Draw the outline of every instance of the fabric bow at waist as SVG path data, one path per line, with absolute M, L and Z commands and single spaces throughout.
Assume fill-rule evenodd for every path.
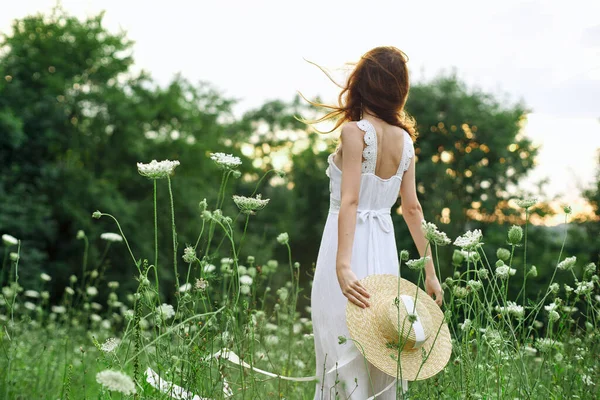
M 358 210 L 357 213 L 358 218 L 363 222 L 368 222 L 372 223 L 377 220 L 378 225 L 383 231 L 387 233 L 391 232 L 393 228 L 391 222 L 391 218 L 387 218 L 387 216 L 391 215 L 390 209 L 381 209 L 375 210 L 369 209 L 371 210 Z

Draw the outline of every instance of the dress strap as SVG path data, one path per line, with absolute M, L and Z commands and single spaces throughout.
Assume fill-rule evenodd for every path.
M 401 175 L 408 170 L 409 166 L 410 168 L 411 161 L 415 154 L 414 149 L 414 145 L 412 139 L 408 133 L 408 132 L 404 131 L 404 139 L 403 152 L 399 166 L 396 175 Z
M 376 131 L 373 125 L 366 119 L 363 119 L 359 121 L 358 120 L 357 125 L 361 130 L 365 132 L 363 137 L 365 142 L 366 146 L 363 150 L 363 156 L 364 160 L 362 163 L 362 173 L 375 173 L 377 152 L 377 136 Z

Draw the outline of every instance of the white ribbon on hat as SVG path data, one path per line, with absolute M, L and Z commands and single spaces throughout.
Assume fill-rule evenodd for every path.
M 426 340 L 424 329 L 416 309 L 412 296 L 406 295 L 400 295 L 400 296 L 409 314 L 413 314 L 416 316 L 416 320 L 412 324 L 415 334 L 415 342 L 412 349 L 420 348 Z

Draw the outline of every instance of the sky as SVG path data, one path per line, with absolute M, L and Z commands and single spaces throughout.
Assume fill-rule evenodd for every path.
M 62 0 L 62 5 L 70 13 L 81 17 L 92 16 L 105 9 L 105 26 L 112 31 L 124 30 L 134 42 L 135 68 L 147 70 L 160 84 L 167 84 L 177 72 L 194 82 L 209 81 L 227 96 L 239 99 L 238 113 L 273 99 L 290 100 L 299 89 L 308 97 L 318 95 L 327 100 L 335 100 L 338 90 L 318 69 L 305 62 L 305 58 L 334 69 L 356 60 L 366 51 L 380 45 L 394 45 L 407 53 L 413 82 L 422 81 L 453 70 L 471 87 L 487 91 L 510 103 L 522 100 L 532 110 L 524 133 L 542 146 L 537 167 L 522 183 L 522 188 L 530 188 L 536 180 L 545 177 L 551 179 L 545 193 L 548 198 L 558 195 L 566 202 L 581 206 L 580 189 L 592 182 L 596 166 L 596 151 L 600 146 L 600 0 L 467 1 L 403 1 L 305 0 L 296 2 L 279 0 L 259 1 L 214 1 Z M 23 0 L 5 3 L 0 14 L 0 32 L 9 32 L 11 20 L 30 14 L 50 11 L 56 0 Z

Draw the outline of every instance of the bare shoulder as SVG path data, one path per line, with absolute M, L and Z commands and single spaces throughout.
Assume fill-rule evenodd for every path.
M 347 122 L 342 125 L 341 135 L 340 138 L 342 143 L 349 144 L 361 144 L 362 146 L 364 132 L 359 128 L 356 122 L 352 121 L 351 122 Z

